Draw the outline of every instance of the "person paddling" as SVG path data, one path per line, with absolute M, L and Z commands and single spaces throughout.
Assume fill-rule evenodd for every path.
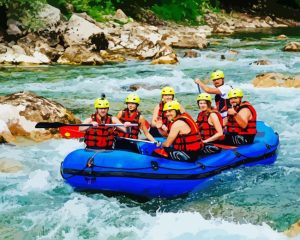
M 126 123 L 134 123 L 139 125 L 137 126 L 131 127 L 131 131 L 125 133 L 125 132 L 117 129 L 116 132 L 117 136 L 120 137 L 116 142 L 116 146 L 115 147 L 119 149 L 125 149 L 130 148 L 132 147 L 130 142 L 124 139 L 119 139 L 122 138 L 127 138 L 138 139 L 138 136 L 140 132 L 140 128 L 142 130 L 147 139 L 154 143 L 156 143 L 157 142 L 151 134 L 150 134 L 146 125 L 146 120 L 139 110 L 138 111 L 138 107 L 140 103 L 140 97 L 136 94 L 130 94 L 126 97 L 125 102 L 127 106 L 124 110 L 118 112 L 116 118 L 120 120 L 121 122 Z
M 152 128 L 150 129 L 150 133 L 154 136 L 167 136 L 168 129 L 167 127 L 169 123 L 169 121 L 167 117 L 166 118 L 166 114 L 163 110 L 165 104 L 175 99 L 175 93 L 174 88 L 170 87 L 171 86 L 167 86 L 161 89 L 161 100 L 159 104 L 155 106 L 153 113 L 151 124 Z M 185 110 L 181 105 L 180 107 L 180 112 L 184 114 Z M 156 128 L 157 122 L 159 126 L 162 126 L 158 129 Z
M 98 149 L 113 149 L 114 143 L 114 128 L 107 126 L 99 126 L 99 124 L 122 124 L 119 119 L 108 114 L 109 108 L 109 101 L 104 96 L 95 100 L 94 104 L 96 112 L 88 118 L 84 120 L 83 124 L 92 124 L 94 127 L 80 127 L 78 131 L 85 131 L 84 141 L 87 148 Z M 117 127 L 124 132 L 126 132 L 126 127 L 131 124 L 124 123 L 124 127 Z
M 169 123 L 168 129 L 170 129 L 169 134 L 165 142 L 162 143 L 162 146 L 166 152 L 167 156 L 166 157 L 176 160 L 185 161 L 193 161 L 197 160 L 200 151 L 204 145 L 201 139 L 198 126 L 191 116 L 187 113 L 180 113 L 180 104 L 176 101 L 172 101 L 165 104 L 163 110 L 165 112 L 168 119 Z M 154 151 L 154 155 L 158 154 L 158 151 Z M 170 146 L 173 145 L 173 148 Z
M 220 113 L 223 119 L 227 117 L 227 110 L 229 105 L 228 94 L 228 92 L 233 88 L 229 85 L 225 85 L 225 76 L 223 71 L 219 70 L 216 70 L 211 73 L 210 80 L 213 81 L 215 88 L 213 88 L 209 87 L 200 80 L 198 79 L 195 80 L 195 83 L 199 85 L 203 91 L 204 91 L 209 94 L 215 94 L 215 101 L 217 109 Z

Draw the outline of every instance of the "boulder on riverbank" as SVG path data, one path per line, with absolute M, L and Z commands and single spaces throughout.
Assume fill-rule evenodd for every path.
M 289 42 L 283 49 L 284 51 L 299 52 L 300 52 L 300 42 Z
M 225 33 L 230 34 L 237 30 L 242 29 L 268 28 L 286 27 L 291 26 L 297 26 L 299 23 L 292 21 L 284 20 L 277 18 L 273 19 L 268 16 L 264 17 L 252 16 L 248 14 L 244 13 L 239 13 L 235 12 L 230 14 L 220 13 L 218 14 L 210 12 L 205 15 L 205 20 L 208 25 L 213 28 L 213 32 L 218 33 Z
M 256 76 L 256 78 L 252 80 L 253 85 L 256 87 L 289 87 L 300 88 L 300 75 L 294 76 L 286 76 L 280 73 L 264 73 Z
M 53 137 L 61 137 L 58 133 L 58 129 L 35 129 L 36 122 L 51 122 L 74 123 L 80 123 L 80 120 L 78 119 L 69 111 L 60 104 L 54 101 L 49 100 L 43 97 L 41 97 L 29 92 L 19 92 L 12 94 L 6 96 L 0 97 L 0 113 L 1 119 L 7 126 L 10 132 L 13 137 L 20 136 L 36 141 L 46 140 Z
M 177 56 L 175 50 L 173 49 L 171 54 L 162 55 L 161 46 L 166 44 L 169 48 L 178 48 L 201 49 L 206 48 L 210 45 L 206 37 L 213 32 L 220 33 L 232 33 L 239 29 L 248 29 L 272 27 L 294 26 L 298 24 L 297 22 L 268 17 L 257 17 L 240 13 L 225 14 L 224 12 L 218 13 L 209 12 L 204 16 L 208 25 L 198 26 L 184 26 L 173 22 L 157 21 L 150 17 L 150 21 L 144 21 L 138 22 L 126 16 L 122 10 L 118 9 L 115 15 L 111 15 L 105 16 L 106 22 L 98 22 L 85 13 L 73 13 L 69 20 L 63 17 L 59 9 L 46 4 L 38 15 L 38 19 L 44 23 L 42 27 L 36 32 L 31 32 L 25 31 L 18 21 L 11 19 L 7 22 L 8 30 L 14 34 L 14 38 L 0 44 L 0 64 L 49 64 L 53 63 L 68 64 L 102 64 L 114 62 L 122 62 L 128 59 L 137 59 L 141 60 L 148 59 L 154 63 L 173 64 L 178 62 Z M 286 47 L 285 51 L 299 51 L 299 47 L 293 43 Z M 0 39 L 9 34 L 8 31 L 5 35 L 0 33 Z
M 290 226 L 290 228 L 285 231 L 284 230 L 284 234 L 291 238 L 293 238 L 299 235 L 300 235 L 300 220 L 294 224 Z

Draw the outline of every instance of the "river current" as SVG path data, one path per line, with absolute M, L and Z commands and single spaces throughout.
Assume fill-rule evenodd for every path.
M 181 239 L 287 239 L 281 232 L 300 218 L 300 140 L 300 90 L 292 88 L 254 88 L 251 81 L 258 73 L 275 72 L 292 75 L 300 74 L 300 53 L 288 53 L 281 50 L 287 41 L 277 40 L 276 36 L 283 33 L 289 37 L 288 41 L 300 41 L 300 29 L 278 29 L 264 32 L 240 33 L 229 36 L 211 36 L 211 46 L 207 49 L 199 51 L 199 58 L 182 58 L 184 50 L 178 50 L 180 64 L 174 65 L 153 65 L 148 61 L 128 61 L 124 63 L 101 66 L 74 66 L 0 67 L 0 96 L 20 91 L 30 91 L 60 103 L 75 113 L 79 118 L 84 119 L 94 111 L 93 106 L 94 99 L 105 93 L 111 105 L 110 113 L 114 114 L 124 107 L 124 99 L 130 91 L 130 86 L 139 84 L 140 88 L 136 92 L 142 99 L 140 108 L 149 121 L 154 106 L 159 102 L 161 86 L 170 85 L 175 88 L 177 100 L 196 118 L 198 110 L 196 104 L 197 88 L 193 81 L 194 77 L 208 80 L 211 70 L 220 69 L 225 72 L 225 79 L 227 83 L 244 90 L 245 96 L 257 109 L 258 117 L 272 127 L 280 135 L 280 149 L 278 158 L 274 165 L 265 166 L 243 167 L 227 171 L 213 178 L 212 183 L 206 190 L 191 194 L 186 197 L 170 200 L 158 199 L 142 202 L 123 196 L 106 196 L 100 193 L 86 193 L 76 192 L 64 182 L 60 174 L 60 163 L 69 152 L 84 146 L 80 141 L 62 139 L 36 143 L 27 142 L 14 147 L 0 145 L 0 158 L 22 163 L 22 171 L 15 173 L 0 173 L 0 239 Z M 250 63 L 262 59 L 269 60 L 271 65 L 256 65 Z M 239 54 L 234 54 L 229 50 L 236 50 Z M 222 61 L 221 55 L 226 56 Z

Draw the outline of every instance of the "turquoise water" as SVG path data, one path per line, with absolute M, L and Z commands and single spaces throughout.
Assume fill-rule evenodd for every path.
M 114 114 L 124 106 L 123 102 L 132 84 L 137 84 L 142 87 L 136 91 L 142 98 L 141 109 L 149 120 L 155 104 L 159 101 L 160 88 L 168 83 L 176 89 L 176 97 L 195 118 L 197 111 L 195 100 L 197 93 L 197 88 L 193 82 L 194 77 L 207 78 L 213 69 L 224 69 L 227 82 L 244 90 L 246 99 L 253 103 L 258 112 L 259 119 L 265 121 L 279 133 L 281 145 L 278 159 L 274 165 L 239 168 L 221 174 L 213 179 L 212 183 L 206 190 L 192 194 L 184 198 L 169 200 L 158 199 L 145 202 L 141 202 L 122 196 L 107 197 L 101 194 L 88 194 L 76 192 L 62 181 L 59 171 L 60 163 L 69 152 L 84 145 L 74 140 L 52 140 L 37 144 L 28 143 L 15 147 L 1 146 L 0 158 L 20 162 L 24 168 L 19 173 L 0 173 L 0 239 L 234 239 L 286 239 L 280 232 L 300 218 L 300 190 L 300 145 L 298 141 L 300 133 L 300 90 L 280 88 L 254 88 L 250 82 L 257 74 L 272 71 L 293 75 L 300 74 L 300 53 L 289 53 L 280 51 L 287 41 L 278 41 L 274 36 L 284 33 L 292 40 L 300 40 L 299 29 L 280 29 L 273 32 L 238 33 L 233 36 L 215 36 L 211 38 L 212 45 L 209 49 L 199 51 L 200 57 L 192 59 L 180 58 L 180 64 L 172 66 L 164 65 L 152 65 L 148 62 L 129 61 L 125 63 L 102 66 L 43 66 L 27 68 L 21 67 L 0 67 L 0 95 L 26 90 L 59 102 L 83 119 L 93 112 L 93 100 L 104 92 L 112 104 L 110 111 Z M 273 64 L 264 66 L 248 65 L 259 59 L 269 60 Z M 238 55 L 230 54 L 230 49 L 238 50 Z M 183 56 L 183 50 L 178 50 L 179 56 Z M 225 60 L 221 60 L 221 55 L 225 55 Z

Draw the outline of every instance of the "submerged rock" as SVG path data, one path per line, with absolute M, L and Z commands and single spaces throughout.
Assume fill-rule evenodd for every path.
M 257 74 L 256 78 L 252 80 L 253 85 L 256 87 L 289 87 L 300 88 L 300 75 L 294 76 L 286 76 L 280 73 L 266 73 L 258 75 Z
M 36 141 L 40 141 L 48 139 L 52 137 L 60 137 L 57 134 L 59 129 L 36 129 L 35 126 L 37 122 L 51 122 L 74 123 L 79 123 L 80 121 L 69 111 L 60 104 L 54 101 L 49 100 L 43 97 L 41 97 L 29 92 L 20 92 L 5 96 L 0 98 L 0 112 L 1 120 L 5 122 L 13 137 L 20 136 Z
M 0 173 L 13 173 L 21 171 L 23 169 L 23 165 L 19 162 L 9 159 L 0 159 Z
M 268 65 L 272 64 L 270 61 L 266 60 L 259 60 L 255 61 L 249 64 L 252 65 Z
M 197 58 L 199 56 L 198 52 L 191 50 L 189 50 L 185 52 L 183 57 L 192 58 Z

